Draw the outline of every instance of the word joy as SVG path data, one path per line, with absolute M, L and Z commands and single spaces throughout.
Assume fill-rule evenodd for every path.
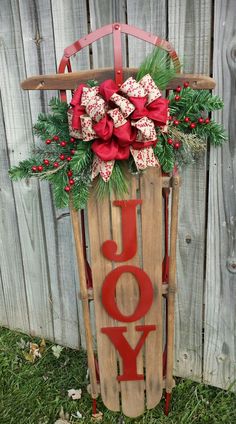
M 102 290 L 102 303 L 106 311 L 111 317 L 120 322 L 129 323 L 137 321 L 147 314 L 153 302 L 153 285 L 148 275 L 141 268 L 131 265 L 122 265 L 111 271 L 106 277 L 103 283 Z M 156 330 L 156 325 L 136 325 L 135 330 L 141 333 L 139 340 L 135 348 L 131 347 L 124 335 L 127 330 L 127 326 L 115 327 L 102 327 L 101 332 L 107 335 L 119 353 L 123 363 L 123 374 L 116 377 L 118 381 L 144 380 L 144 375 L 137 372 L 137 357 L 150 332 Z M 136 206 L 142 204 L 142 200 L 125 200 L 127 201 L 115 200 L 113 205 L 121 208 L 122 238 L 123 249 L 121 253 L 117 254 L 118 247 L 115 241 L 111 240 L 105 241 L 102 246 L 102 253 L 108 260 L 118 262 L 124 262 L 133 258 L 137 252 L 137 234 L 136 211 Z M 137 282 L 140 294 L 138 303 L 134 312 L 130 315 L 124 315 L 119 309 L 116 302 L 116 287 L 120 276 L 125 273 L 131 273 Z

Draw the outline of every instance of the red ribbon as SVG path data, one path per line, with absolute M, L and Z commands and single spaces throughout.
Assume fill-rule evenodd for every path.
M 91 147 L 94 153 L 103 161 L 118 160 L 123 160 L 128 159 L 130 152 L 130 145 L 135 149 L 142 149 L 156 144 L 156 140 L 152 141 L 146 141 L 142 142 L 136 141 L 137 133 L 137 129 L 131 125 L 131 119 L 135 120 L 146 117 L 154 121 L 155 125 L 159 126 L 163 126 L 166 124 L 168 115 L 168 100 L 160 97 L 147 105 L 147 96 L 143 97 L 129 97 L 129 101 L 133 102 L 135 109 L 123 126 L 115 127 L 112 119 L 107 114 L 98 122 L 93 124 L 93 128 L 99 138 L 94 141 Z M 71 103 L 73 110 L 72 128 L 81 130 L 80 116 L 86 113 L 84 108 L 81 104 L 81 98 L 85 84 L 81 84 L 76 90 L 73 96 Z M 119 88 L 113 80 L 105 80 L 99 87 L 99 94 L 108 102 L 113 94 L 118 92 Z

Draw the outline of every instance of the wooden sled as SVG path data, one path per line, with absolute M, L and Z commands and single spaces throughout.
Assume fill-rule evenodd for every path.
M 90 375 L 90 391 L 93 402 L 93 413 L 96 414 L 96 399 L 100 393 L 105 406 L 113 411 L 121 411 L 129 417 L 136 417 L 148 409 L 154 408 L 159 402 L 165 388 L 166 396 L 165 413 L 168 414 L 171 391 L 174 385 L 173 374 L 174 328 L 174 303 L 176 288 L 176 245 L 178 221 L 179 181 L 177 170 L 171 175 L 163 175 L 159 168 L 150 168 L 140 176 L 130 175 L 129 193 L 125 199 L 108 198 L 99 202 L 92 193 L 87 207 L 89 240 L 85 240 L 84 221 L 84 212 L 78 213 L 71 207 L 70 209 L 76 248 L 85 329 L 88 363 Z M 121 33 L 132 35 L 168 51 L 178 75 L 167 88 L 172 89 L 187 80 L 194 89 L 214 89 L 214 81 L 206 76 L 180 74 L 180 64 L 177 54 L 168 42 L 134 27 L 124 24 L 116 23 L 100 28 L 65 49 L 57 75 L 44 75 L 31 77 L 22 83 L 22 88 L 28 90 L 60 90 L 62 100 L 66 100 L 66 90 L 73 90 L 81 83 L 93 78 L 100 82 L 112 77 L 119 86 L 123 80 L 136 73 L 137 69 L 122 69 Z M 70 57 L 85 47 L 108 34 L 113 34 L 114 52 L 114 69 L 104 69 L 76 72 L 71 71 Z M 97 353 L 96 359 L 94 355 L 89 302 L 94 300 L 96 323 Z M 88 263 L 86 253 L 86 243 L 90 245 L 91 269 Z M 170 196 L 171 200 L 170 224 L 168 208 Z M 163 309 L 165 305 L 166 318 L 163 323 Z M 167 330 L 163 341 L 163 325 Z M 132 254 L 121 254 L 132 250 Z

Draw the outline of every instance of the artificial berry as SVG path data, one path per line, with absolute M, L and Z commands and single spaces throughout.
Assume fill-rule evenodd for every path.
M 37 168 L 38 171 L 41 172 L 43 171 L 43 166 L 41 165 L 40 164 Z
M 74 143 L 75 142 L 75 138 L 73 137 L 71 137 L 70 140 L 71 143 Z
M 58 168 L 59 167 L 59 163 L 58 162 L 54 162 L 53 165 L 54 168 Z
M 181 86 L 178 86 L 175 91 L 179 93 L 180 91 L 181 93 Z
M 177 125 L 175 126 L 179 125 L 179 120 L 176 119 L 173 121 L 174 125 Z
M 75 183 L 75 180 L 71 178 L 69 181 L 69 184 L 72 185 Z
M 52 141 L 51 139 L 47 139 L 45 143 L 49 145 Z
M 44 159 L 44 161 L 43 161 L 46 166 L 48 166 L 50 163 L 48 159 Z
M 54 141 L 58 141 L 59 140 L 59 136 L 55 135 L 54 134 L 53 139 Z
M 173 144 L 173 139 L 169 138 L 167 141 L 168 144 L 171 145 Z
M 176 150 L 180 148 L 180 143 L 179 142 L 175 142 L 174 146 L 173 146 L 175 150 L 176 148 Z
M 206 117 L 205 122 L 207 125 L 210 121 L 210 119 L 208 118 L 207 119 Z
M 191 129 L 194 129 L 196 127 L 196 123 L 191 123 L 190 126 Z
M 60 154 L 60 156 L 59 156 L 61 160 L 65 160 L 65 155 L 64 154 Z
M 198 120 L 198 121 L 201 125 L 204 121 L 204 120 L 201 116 Z
M 72 160 L 73 159 L 69 156 L 68 158 L 67 156 L 67 160 L 68 162 Z
M 169 121 L 172 121 L 173 119 L 172 115 L 171 117 L 170 115 L 168 118 Z
M 176 95 L 175 98 L 176 101 L 179 101 L 181 97 L 178 95 Z
M 67 193 L 68 192 L 71 190 L 71 187 L 67 185 L 67 186 L 64 187 L 64 189 Z
M 190 118 L 189 117 L 185 117 L 184 120 L 186 123 L 190 122 Z
M 60 144 L 61 147 L 65 147 L 67 145 L 66 141 L 61 141 Z
M 70 150 L 71 155 L 74 155 L 76 151 L 77 150 L 71 149 L 73 150 Z
M 31 168 L 33 172 L 37 172 L 37 166 L 32 166 L 32 168 Z
M 72 177 L 73 173 L 73 171 L 69 170 L 67 173 L 68 177 Z
M 184 82 L 184 86 L 185 88 L 189 87 L 189 82 L 185 81 L 187 82 Z

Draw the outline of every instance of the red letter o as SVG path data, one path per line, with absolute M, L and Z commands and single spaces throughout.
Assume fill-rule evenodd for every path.
M 125 265 L 117 268 L 109 273 L 105 279 L 103 284 L 102 291 L 102 302 L 108 314 L 118 321 L 125 322 L 130 322 L 137 321 L 147 313 L 152 303 L 153 299 L 153 287 L 150 279 L 144 271 L 137 267 L 129 265 Z M 127 316 L 122 314 L 118 308 L 115 300 L 116 296 L 116 287 L 119 277 L 124 273 L 130 273 L 134 275 L 138 283 L 140 292 L 140 298 L 137 306 L 135 310 L 132 314 Z

